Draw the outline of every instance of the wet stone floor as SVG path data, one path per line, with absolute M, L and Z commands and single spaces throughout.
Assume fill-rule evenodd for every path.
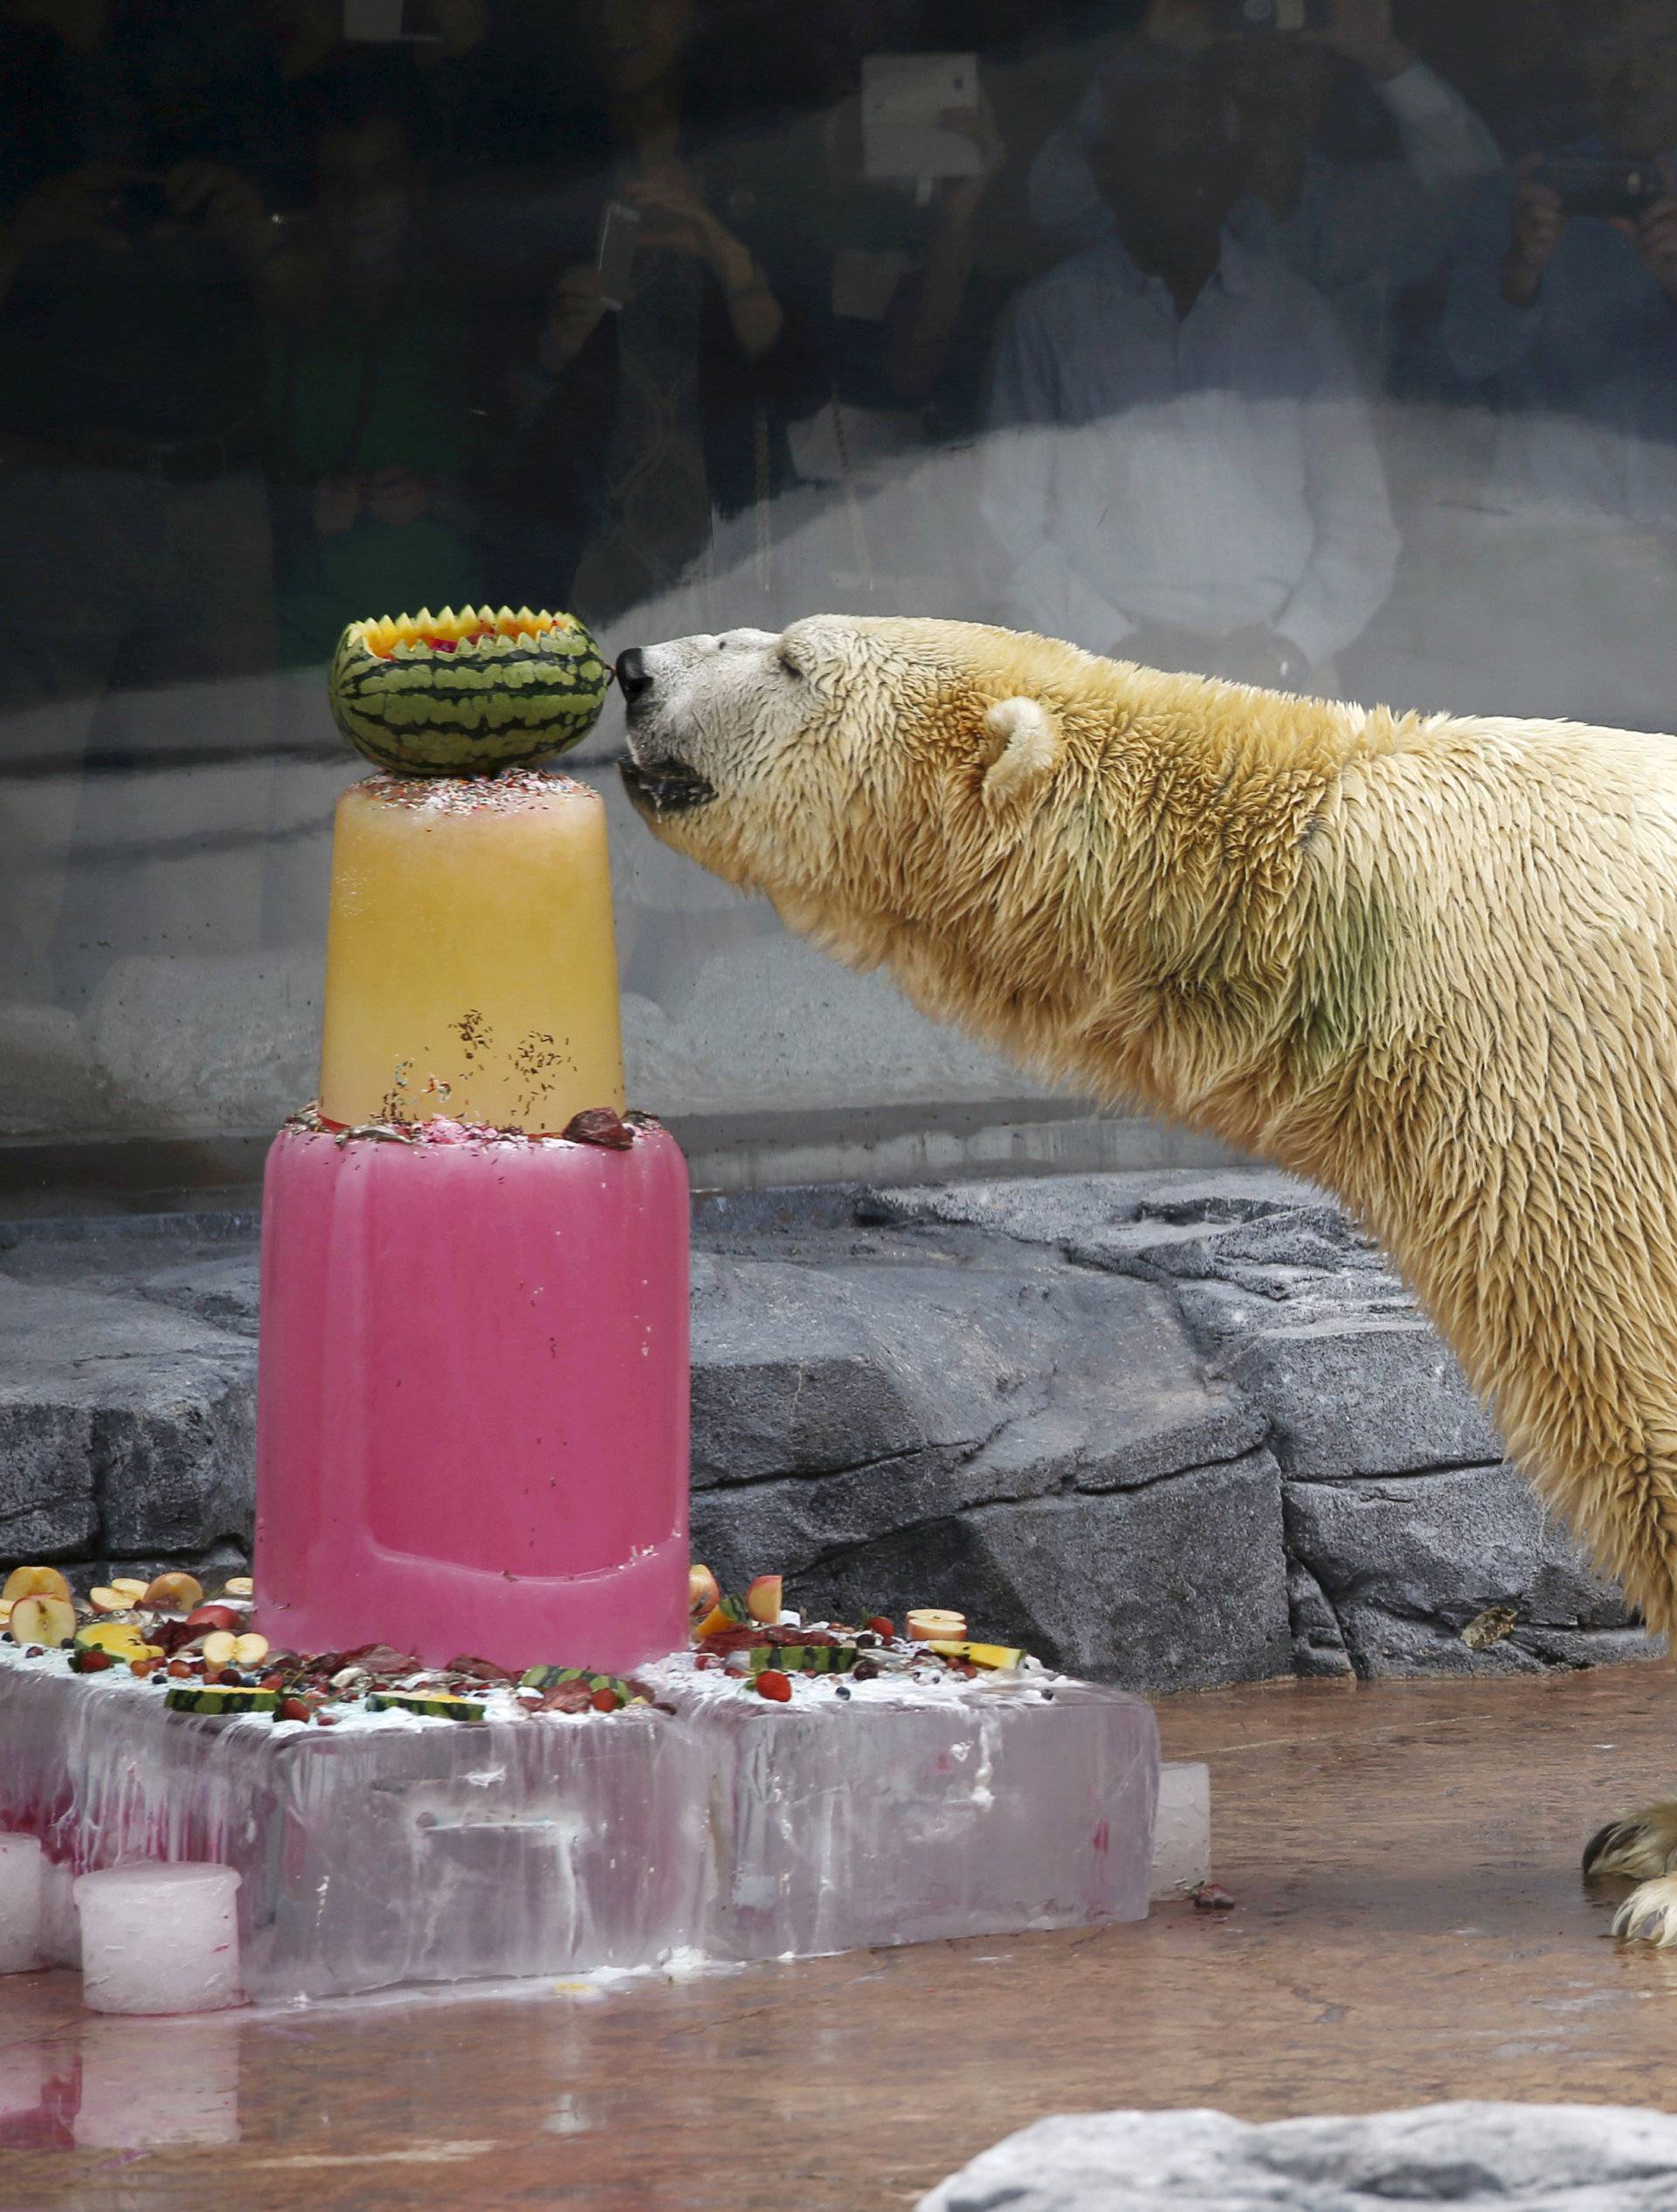
M 1237 1902 L 1221 1915 L 1170 1904 L 1143 1926 L 866 1954 L 615 1991 L 376 2001 L 169 2022 L 91 2021 L 63 1973 L 10 1978 L 0 1988 L 0 2160 L 3 2212 L 385 2212 L 385 2208 L 562 2206 L 574 2212 L 887 2212 L 1018 2126 L 1059 2110 L 1215 2105 L 1252 2120 L 1467 2098 L 1677 2105 L 1677 1955 L 1620 1949 L 1605 1934 L 1621 1884 L 1586 1895 L 1576 1870 L 1585 1834 L 1611 1811 L 1677 1783 L 1677 1682 L 1665 1664 L 1536 1679 L 1353 1686 L 1289 1682 L 1163 1701 L 1166 1755 L 1210 1761 L 1216 1875 Z

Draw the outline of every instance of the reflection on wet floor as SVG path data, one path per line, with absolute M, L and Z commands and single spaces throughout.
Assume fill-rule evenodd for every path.
M 1378 1686 L 1285 1683 L 1162 1702 L 1166 1754 L 1211 1761 L 1216 1874 L 1238 1901 L 1226 1915 L 1166 1905 L 1143 1926 L 923 1947 L 681 1979 L 555 1985 L 155 2022 L 86 2016 L 66 1974 L 13 1977 L 0 1986 L 0 2206 L 44 2212 L 200 2212 L 235 2201 L 259 2212 L 551 2205 L 596 2212 L 893 2212 L 999 2135 L 1055 2110 L 1213 2105 L 1253 2119 L 1474 2097 L 1677 2105 L 1671 2062 L 1677 1957 L 1615 1946 L 1605 1931 L 1621 1883 L 1587 1893 L 1576 1870 L 1583 1838 L 1602 1816 L 1674 1781 L 1670 1669 L 1656 1664 L 1555 1678 Z

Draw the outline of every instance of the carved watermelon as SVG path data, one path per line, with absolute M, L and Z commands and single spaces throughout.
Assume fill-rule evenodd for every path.
M 487 776 L 569 749 L 583 740 L 598 717 L 612 674 L 589 630 L 571 614 L 468 609 L 352 623 L 342 633 L 328 673 L 328 693 L 334 717 L 346 739 L 378 768 L 407 775 Z

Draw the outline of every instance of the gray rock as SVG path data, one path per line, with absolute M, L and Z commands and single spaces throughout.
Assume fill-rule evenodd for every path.
M 1287 1590 L 1292 1637 L 1294 1671 L 1303 1678 L 1344 1677 L 1356 1671 L 1346 1647 L 1342 1627 L 1315 1576 L 1288 1549 Z
M 1047 2119 L 1020 2131 L 977 2158 L 921 2200 L 919 2212 L 1383 2212 L 1394 2202 L 1512 2212 L 1669 2212 L 1677 2201 L 1677 2117 L 1630 2107 L 1458 2102 L 1353 2119 L 1300 2119 L 1253 2126 L 1212 2110 L 1082 2114 Z
M 45 1525 L 26 1529 L 14 1511 L 5 1534 L 8 1552 L 30 1551 L 43 1539 L 58 1554 L 92 1543 L 123 1554 L 203 1548 L 223 1536 L 247 1534 L 253 1513 L 254 1346 L 179 1311 L 148 1300 L 28 1284 L 0 1278 L 0 1340 L 8 1349 L 0 1385 L 0 1440 L 5 1444 L 6 1485 L 30 1498 Z
M 1066 1487 L 1108 1490 L 1240 1455 L 1263 1440 L 1264 1422 L 1232 1389 L 1204 1380 L 1170 1298 L 1142 1282 L 939 1266 L 830 1264 L 819 1269 L 700 1256 L 694 1266 L 693 1457 L 694 1489 L 776 1477 L 833 1475 L 915 1455 L 939 1466 L 939 1509 Z M 896 1478 L 854 1487 L 829 1510 L 815 1501 L 794 1508 L 830 1544 L 853 1526 L 853 1501 L 865 1492 L 889 1506 Z M 869 1533 L 901 1524 L 896 1513 Z
M 1650 1641 L 1632 1628 L 1620 1591 L 1593 1570 L 1563 1526 L 1544 1513 L 1535 1493 L 1515 1468 L 1497 1464 L 1384 1480 L 1285 1484 L 1284 1509 L 1287 1548 L 1298 1575 L 1308 1574 L 1335 1623 L 1352 1665 L 1363 1676 L 1527 1672 L 1650 1651 Z M 1513 1609 L 1515 1625 L 1498 1640 L 1478 1650 L 1461 1642 L 1461 1630 L 1484 1613 L 1501 1605 Z
M 868 1192 L 859 1202 L 858 1218 L 901 1227 L 956 1223 L 1061 1249 L 1097 1237 L 1117 1225 L 1141 1220 L 1194 1224 L 1253 1219 L 1285 1209 L 1322 1205 L 1322 1195 L 1310 1185 L 1276 1171 L 1256 1168 L 1077 1175 L 914 1187 Z
M 1266 1327 L 1234 1341 L 1221 1361 L 1221 1371 L 1267 1414 L 1275 1433 L 1277 1457 L 1288 1476 L 1343 1477 L 1495 1461 L 1501 1454 L 1495 1429 L 1469 1389 L 1454 1358 L 1430 1325 L 1423 1320 L 1370 1315 L 1337 1317 L 1293 1327 Z
M 1290 1671 L 1290 1646 L 1278 1473 L 1267 1452 L 1129 1491 L 987 1506 L 913 1526 L 823 1561 L 793 1582 L 793 1602 L 841 1618 L 880 1610 L 898 1619 L 914 1603 L 958 1602 L 989 1637 L 1019 1643 L 1066 1670 L 1138 1691 L 1205 1686 L 1216 1682 L 1264 1678 Z

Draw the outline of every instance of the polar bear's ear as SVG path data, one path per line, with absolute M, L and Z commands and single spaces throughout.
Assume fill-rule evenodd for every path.
M 1060 762 L 1066 747 L 1057 719 L 1037 700 L 1018 695 L 995 703 L 984 716 L 984 730 L 994 748 L 983 787 L 986 800 L 1001 801 L 1027 793 L 1046 780 Z

